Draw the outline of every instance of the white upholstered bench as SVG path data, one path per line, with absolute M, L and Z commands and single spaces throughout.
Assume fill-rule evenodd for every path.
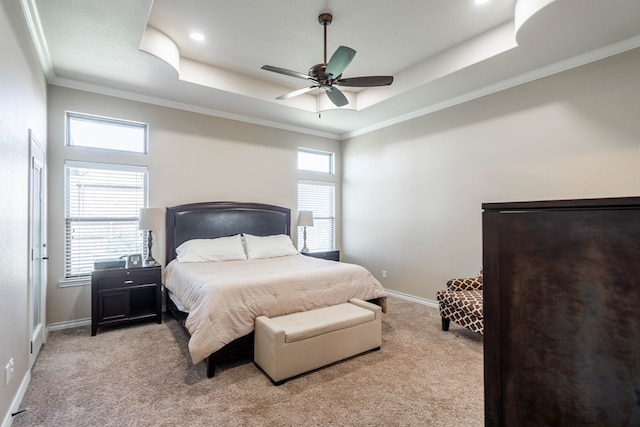
M 367 351 L 381 348 L 381 307 L 359 299 L 352 299 L 347 303 L 271 318 L 261 316 L 256 318 L 254 361 L 272 380 L 274 384 L 279 385 L 289 378 Z

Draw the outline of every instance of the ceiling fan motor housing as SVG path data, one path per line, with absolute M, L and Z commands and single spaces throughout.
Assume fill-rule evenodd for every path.
M 308 72 L 309 76 L 317 80 L 320 85 L 331 85 L 332 81 L 338 79 L 341 75 L 329 78 L 325 71 L 327 66 L 327 64 L 320 63 L 322 64 L 317 64 L 311 67 Z
M 330 25 L 332 21 L 332 15 L 329 13 L 323 13 L 319 15 L 318 19 L 319 23 L 326 26 L 326 25 Z

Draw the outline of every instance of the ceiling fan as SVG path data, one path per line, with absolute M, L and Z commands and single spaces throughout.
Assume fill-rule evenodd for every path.
M 308 92 L 316 88 L 322 89 L 338 108 L 348 104 L 347 97 L 335 86 L 354 87 L 369 87 L 390 85 L 393 81 L 393 76 L 370 76 L 346 78 L 341 78 L 343 72 L 354 58 L 356 51 L 346 46 L 340 46 L 327 63 L 327 27 L 332 21 L 332 15 L 328 13 L 321 13 L 318 18 L 319 23 L 324 26 L 324 62 L 313 66 L 309 69 L 308 74 L 268 65 L 263 65 L 261 69 L 312 81 L 312 85 L 283 94 L 275 99 L 288 99 Z

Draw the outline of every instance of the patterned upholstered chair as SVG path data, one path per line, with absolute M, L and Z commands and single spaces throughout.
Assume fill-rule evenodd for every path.
M 472 278 L 452 279 L 447 282 L 447 289 L 438 291 L 437 296 L 440 314 L 442 318 L 442 331 L 449 331 L 450 320 L 477 333 L 483 334 L 483 277 L 481 271 L 478 277 Z

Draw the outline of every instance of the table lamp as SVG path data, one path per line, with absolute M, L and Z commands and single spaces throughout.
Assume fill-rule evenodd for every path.
M 307 235 L 306 227 L 310 226 L 314 226 L 313 215 L 313 211 L 299 211 L 298 220 L 298 226 L 303 227 L 303 247 L 300 252 L 309 252 L 309 250 L 306 243 Z
M 162 228 L 162 210 L 158 208 L 141 208 L 140 211 L 138 230 L 146 230 L 148 234 L 147 242 L 148 246 L 148 255 L 143 264 L 147 266 L 154 266 L 158 264 L 152 256 L 152 244 L 153 242 L 152 231 L 157 230 Z

